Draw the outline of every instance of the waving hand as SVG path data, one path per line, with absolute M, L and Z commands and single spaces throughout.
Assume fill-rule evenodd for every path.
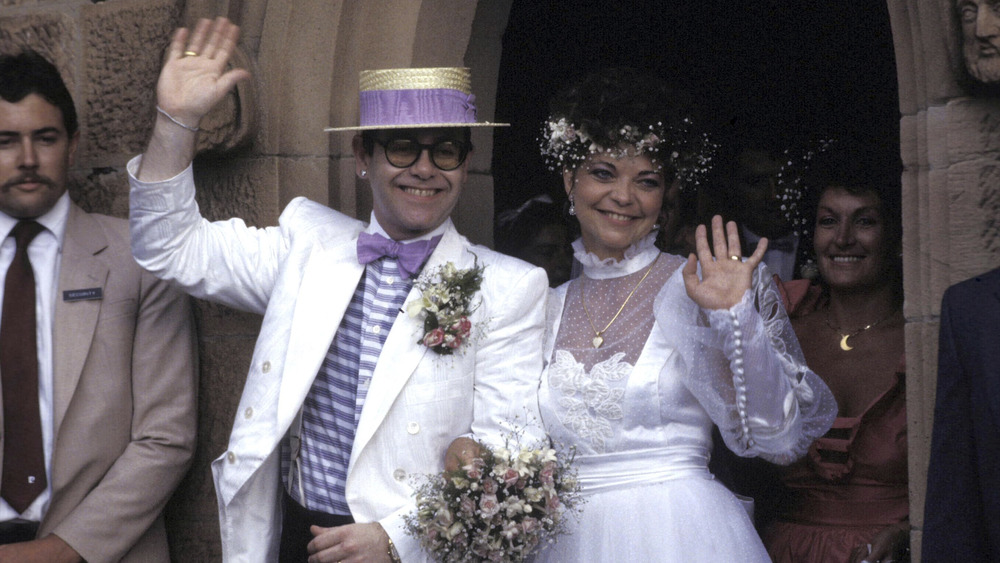
M 206 19 L 199 20 L 193 32 L 181 27 L 174 33 L 157 86 L 157 97 L 160 107 L 186 124 L 193 126 L 241 80 L 249 78 L 249 73 L 242 69 L 226 70 L 226 66 L 235 48 L 240 28 L 224 18 L 217 18 L 214 22 Z
M 719 215 L 712 218 L 712 248 L 710 249 L 705 225 L 698 225 L 696 232 L 696 245 L 697 255 L 691 254 L 682 272 L 689 297 L 703 309 L 727 309 L 738 303 L 751 284 L 753 271 L 761 261 L 767 248 L 767 239 L 761 239 L 754 253 L 744 261 L 740 258 L 741 254 L 740 243 L 736 223 L 730 222 L 723 227 L 723 221 Z M 700 261 L 702 277 L 698 278 L 697 265 Z
M 171 178 L 188 166 L 194 155 L 197 127 L 202 118 L 240 81 L 250 78 L 249 72 L 243 69 L 225 69 L 235 49 L 239 34 L 239 27 L 222 17 L 213 20 L 203 19 L 198 22 L 193 32 L 181 27 L 174 34 L 157 85 L 157 102 L 159 110 L 154 130 L 137 175 L 138 179 L 145 181 L 157 181 Z

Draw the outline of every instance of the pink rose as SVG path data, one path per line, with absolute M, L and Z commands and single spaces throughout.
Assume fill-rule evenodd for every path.
M 452 349 L 456 349 L 462 344 L 463 340 L 460 335 L 454 335 L 448 334 L 445 339 L 445 346 Z
M 475 501 L 471 497 L 463 496 L 459 504 L 459 509 L 461 513 L 466 515 L 470 515 L 474 512 L 475 508 Z
M 469 463 L 462 468 L 465 470 L 467 476 L 472 480 L 479 480 L 482 476 L 485 463 L 482 458 L 475 458 Z
M 550 494 L 546 500 L 546 508 L 549 513 L 552 513 L 556 511 L 561 507 L 561 503 L 559 498 L 557 494 Z
M 483 481 L 482 486 L 484 492 L 491 495 L 495 495 L 498 489 L 498 483 L 494 479 L 490 478 Z
M 450 510 L 445 507 L 443 507 L 435 513 L 435 518 L 436 522 L 445 527 L 450 526 L 454 521 L 454 517 Z
M 426 334 L 423 339 L 423 344 L 428 347 L 432 348 L 440 345 L 445 339 L 445 333 L 440 327 L 434 329 Z
M 521 523 L 522 530 L 526 534 L 531 534 L 537 530 L 540 525 L 538 520 L 534 518 L 530 517 L 526 517 Z
M 539 473 L 539 477 L 541 481 L 544 485 L 551 485 L 554 483 L 555 463 L 550 462 L 545 464 L 545 465 Z
M 497 514 L 500 510 L 500 506 L 496 495 L 491 494 L 487 494 L 482 496 L 479 503 L 479 507 L 482 512 L 484 517 L 488 518 Z
M 508 468 L 504 473 L 502 478 L 505 484 L 508 486 L 514 485 L 520 477 L 518 471 L 512 468 Z
M 458 335 L 464 338 L 468 336 L 471 330 L 471 323 L 467 317 L 463 316 L 457 321 L 452 325 L 451 330 Z

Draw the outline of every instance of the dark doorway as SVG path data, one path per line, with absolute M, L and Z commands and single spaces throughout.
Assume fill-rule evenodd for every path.
M 630 66 L 654 71 L 692 94 L 709 127 L 723 127 L 733 120 L 745 120 L 787 136 L 848 134 L 877 140 L 899 158 L 899 116 L 896 72 L 887 5 L 883 2 L 815 2 L 802 0 L 726 2 L 587 0 L 514 0 L 504 40 L 498 86 L 496 118 L 513 126 L 496 129 L 494 143 L 495 208 L 499 211 L 515 207 L 528 198 L 548 190 L 563 198 L 556 175 L 546 169 L 539 154 L 537 138 L 547 114 L 547 99 L 572 76 L 604 66 Z

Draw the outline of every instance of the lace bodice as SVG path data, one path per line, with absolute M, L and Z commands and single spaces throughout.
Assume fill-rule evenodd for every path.
M 776 289 L 762 265 L 756 272 L 752 288 L 732 310 L 703 311 L 687 297 L 680 271 L 684 258 L 659 254 L 649 238 L 636 245 L 621 262 L 603 261 L 583 253 L 578 240 L 577 256 L 584 265 L 584 275 L 556 289 L 550 299 L 548 361 L 540 393 L 543 421 L 555 442 L 576 446 L 582 455 L 670 448 L 698 449 L 707 463 L 712 423 L 719 425 L 728 446 L 741 455 L 757 455 L 786 464 L 805 453 L 811 441 L 826 431 L 836 414 L 836 406 L 827 388 L 806 366 Z M 603 336 L 605 342 L 598 348 L 593 347 L 593 336 L 607 324 L 651 265 L 652 269 Z

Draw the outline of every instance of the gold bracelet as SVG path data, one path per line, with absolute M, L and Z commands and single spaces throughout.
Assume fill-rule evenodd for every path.
M 394 544 L 390 536 L 388 539 L 388 555 L 393 563 L 401 563 L 401 560 Z

